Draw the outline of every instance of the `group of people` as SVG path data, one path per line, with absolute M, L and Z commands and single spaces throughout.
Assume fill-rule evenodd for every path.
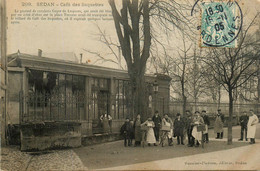
M 256 125 L 259 121 L 258 117 L 254 114 L 253 110 L 250 110 L 249 114 L 249 116 L 245 110 L 242 115 L 241 117 L 240 115 L 239 121 L 241 128 L 241 136 L 239 140 L 239 141 L 243 141 L 244 136 L 245 134 L 245 139 L 247 142 L 249 138 L 250 140 L 250 144 L 254 144 L 255 142 Z
M 181 116 L 178 112 L 174 121 L 166 114 L 165 114 L 162 119 L 157 110 L 154 116 L 149 118 L 144 122 L 141 121 L 141 116 L 137 115 L 136 119 L 134 121 L 127 118 L 125 122 L 121 128 L 121 133 L 124 137 L 124 146 L 132 146 L 133 139 L 135 139 L 134 146 L 140 146 L 142 141 L 147 142 L 149 146 L 152 145 L 156 146 L 162 142 L 162 134 L 166 135 L 168 142 L 169 146 L 173 146 L 173 138 L 176 137 L 177 141 L 177 145 L 185 145 L 184 141 L 187 135 L 188 142 L 187 147 L 199 147 L 202 141 L 208 143 L 209 141 L 208 128 L 210 124 L 209 118 L 205 110 L 200 111 L 202 112 L 196 111 L 193 115 L 188 109 L 185 116 Z M 247 133 L 246 137 L 250 139 L 252 144 L 256 141 L 254 139 L 256 127 L 255 125 L 259 122 L 257 116 L 250 110 L 250 117 L 247 116 L 245 111 L 243 116 L 240 117 L 241 131 L 241 140 L 243 140 L 243 133 L 246 132 Z M 223 139 L 224 116 L 221 111 L 221 109 L 218 109 L 214 125 L 214 132 L 217 134 L 216 139 Z
M 202 138 L 202 134 L 198 130 L 198 125 L 206 125 L 205 136 L 206 137 L 205 141 L 208 142 L 208 136 L 207 129 L 209 124 L 209 120 L 207 114 L 206 116 L 206 111 L 202 111 L 203 116 L 200 116 L 200 112 L 196 111 L 194 116 L 189 112 L 191 111 L 186 111 L 186 117 L 182 117 L 179 112 L 174 120 L 174 122 L 166 113 L 162 119 L 157 110 L 154 116 L 149 118 L 144 122 L 141 121 L 141 116 L 138 114 L 134 122 L 127 118 L 124 124 L 121 128 L 121 133 L 124 137 L 124 146 L 132 146 L 133 139 L 135 139 L 135 146 L 140 146 L 142 141 L 147 142 L 149 146 L 152 145 L 157 146 L 157 145 L 161 139 L 160 136 L 164 130 L 165 127 L 168 128 L 166 132 L 167 132 L 167 137 L 169 146 L 173 146 L 173 138 L 176 137 L 177 139 L 177 145 L 185 145 L 184 140 L 187 133 L 188 139 L 188 146 L 191 147 L 195 145 L 198 146 L 201 142 Z
M 135 122 L 134 122 L 128 118 L 126 118 L 126 120 L 124 124 L 122 126 L 120 132 L 124 137 L 124 146 L 132 146 L 133 139 L 135 139 L 135 146 L 141 145 L 142 136 L 141 125 L 141 119 L 140 115 L 137 115 Z

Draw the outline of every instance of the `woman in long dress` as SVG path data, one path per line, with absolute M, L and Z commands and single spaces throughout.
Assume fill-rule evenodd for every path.
M 256 116 L 252 110 L 250 110 L 250 114 L 247 126 L 247 138 L 250 138 L 250 144 L 254 144 L 255 142 L 256 126 L 259 121 L 258 117 Z
M 135 146 L 137 146 L 141 145 L 142 136 L 141 125 L 141 119 L 140 115 L 137 115 L 136 119 L 134 123 L 134 132 L 135 142 Z
M 155 136 L 153 128 L 155 125 L 153 121 L 152 122 L 152 118 L 148 118 L 148 120 L 147 120 L 142 124 L 140 125 L 146 125 L 148 128 L 146 135 L 146 141 L 150 147 L 151 144 L 154 144 L 155 147 L 156 145 L 157 147 L 156 142 Z

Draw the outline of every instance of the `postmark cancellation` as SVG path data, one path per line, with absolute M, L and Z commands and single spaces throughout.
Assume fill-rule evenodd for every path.
M 239 5 L 236 1 L 228 0 L 200 0 L 201 14 L 200 40 L 200 47 L 220 47 L 235 48 L 237 47 L 239 34 L 241 32 L 243 21 L 243 16 L 242 11 Z

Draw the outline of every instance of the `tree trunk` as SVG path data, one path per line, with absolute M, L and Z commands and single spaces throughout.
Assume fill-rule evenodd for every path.
M 218 108 L 220 108 L 221 96 L 221 87 L 222 86 L 218 85 Z
M 258 91 L 257 96 L 257 102 L 258 104 L 257 107 L 258 105 L 257 109 L 257 113 L 259 113 L 260 111 L 260 107 L 259 109 L 260 103 L 260 59 L 258 59 L 258 63 L 257 68 L 258 66 L 257 78 L 258 82 L 257 83 L 257 93 Z
M 229 88 L 229 93 L 228 91 L 229 95 L 229 111 L 228 126 L 228 139 L 227 144 L 230 145 L 232 144 L 232 128 L 233 112 L 233 89 L 231 88 Z
M 122 7 L 119 14 L 114 0 L 108 0 L 111 7 L 115 26 L 118 39 L 120 43 L 122 54 L 126 62 L 132 91 L 131 93 L 133 100 L 133 104 L 134 109 L 132 110 L 130 118 L 134 118 L 139 113 L 143 119 L 147 119 L 147 108 L 146 89 L 144 76 L 146 67 L 147 59 L 149 58 L 151 42 L 150 25 L 150 17 L 149 13 L 150 11 L 149 4 L 149 0 L 143 0 L 141 4 L 136 1 L 129 2 L 131 1 L 122 0 Z M 140 29 L 140 25 L 141 23 L 144 29 Z M 142 31 L 142 36 L 140 35 L 140 31 Z M 143 45 L 141 49 L 141 41 Z
M 187 114 L 186 113 L 186 109 L 187 101 L 185 95 L 183 98 L 183 115 Z
M 136 79 L 137 81 L 136 91 L 136 95 L 135 99 L 137 99 L 135 105 L 135 110 L 136 108 L 135 114 L 140 113 L 144 120 L 146 120 L 148 116 L 149 118 L 147 111 L 147 99 L 145 98 L 146 96 L 144 76 L 143 75 L 139 75 L 139 77 L 138 75 Z
M 142 119 L 146 120 L 148 116 L 147 111 L 147 100 L 149 99 L 146 99 L 146 90 L 145 83 L 144 74 L 140 74 L 140 75 L 133 73 L 135 74 L 129 74 L 130 76 L 130 82 L 132 90 L 132 97 L 133 101 L 132 105 L 133 109 L 130 116 L 129 117 L 133 119 L 139 114 L 141 115 Z
M 187 114 L 186 113 L 186 109 L 187 99 L 185 95 L 185 89 L 184 85 L 185 87 L 183 80 L 181 83 L 182 89 L 182 93 L 183 107 L 183 115 Z

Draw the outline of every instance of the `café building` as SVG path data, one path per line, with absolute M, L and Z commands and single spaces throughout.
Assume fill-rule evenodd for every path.
M 92 65 L 91 64 L 79 62 L 75 56 L 75 60 L 64 60 L 61 55 L 59 59 L 48 56 L 42 56 L 41 50 L 37 55 L 26 54 L 18 52 L 8 56 L 8 114 L 6 127 L 17 128 L 16 132 L 19 131 L 19 137 L 22 150 L 39 150 L 65 146 L 73 147 L 82 145 L 82 141 L 90 145 L 89 140 L 100 135 L 108 135 L 118 134 L 121 126 L 124 122 L 126 117 L 133 118 L 134 114 L 130 108 L 133 102 L 129 95 L 129 77 L 127 71 Z M 152 116 L 156 109 L 162 114 L 169 112 L 169 104 L 170 94 L 169 85 L 171 78 L 162 74 L 145 75 L 146 88 L 145 92 L 148 111 Z M 100 119 L 103 114 L 109 114 L 112 119 L 109 130 L 104 130 Z M 9 135 L 13 132 L 9 130 Z

